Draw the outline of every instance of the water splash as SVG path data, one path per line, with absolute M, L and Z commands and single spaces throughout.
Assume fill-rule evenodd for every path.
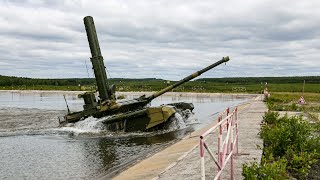
M 89 117 L 84 120 L 80 121 L 79 121 L 73 124 L 73 123 L 68 124 L 66 127 L 62 127 L 61 130 L 63 131 L 67 131 L 75 133 L 77 135 L 81 133 L 101 133 L 104 129 L 103 130 L 103 125 L 101 121 L 101 120 L 98 119 L 93 117 Z
M 105 124 L 101 123 L 104 121 L 108 118 L 110 118 L 109 116 L 100 118 L 89 117 L 81 121 L 79 121 L 75 123 L 71 123 L 69 124 L 65 127 L 60 128 L 59 131 L 70 133 L 77 136 L 81 135 L 100 136 L 113 135 L 122 137 L 135 136 L 144 136 L 152 134 L 166 133 L 169 132 L 184 129 L 193 124 L 195 124 L 199 123 L 198 118 L 194 115 L 195 114 L 188 109 L 183 111 L 178 111 L 169 119 L 165 125 L 163 130 L 151 133 L 152 132 L 129 132 L 131 133 L 120 131 L 120 130 L 116 132 L 112 131 L 109 131 Z
M 179 112 L 177 112 L 170 118 L 168 123 L 165 128 L 168 131 L 173 131 L 187 128 L 189 125 L 199 123 L 197 118 L 188 108 L 187 110 Z
M 180 113 L 175 113 L 174 117 L 172 117 L 173 119 L 171 125 L 169 127 L 169 131 L 170 129 L 174 130 L 183 129 L 187 127 L 187 126 L 183 117 Z
M 197 116 L 190 110 L 189 109 L 185 109 L 187 110 L 183 111 L 184 116 L 184 120 L 187 126 L 194 124 L 198 124 L 200 123 Z
M 74 127 L 80 129 L 84 131 L 97 132 L 101 131 L 102 129 L 103 131 L 103 126 L 102 122 L 98 119 L 93 117 L 89 117 L 85 119 L 86 120 L 80 121 L 75 123 Z

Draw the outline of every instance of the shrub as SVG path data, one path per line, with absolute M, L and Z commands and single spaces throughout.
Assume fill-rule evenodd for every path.
M 308 174 L 312 164 L 316 163 L 317 162 L 315 153 L 313 153 L 301 152 L 297 154 L 290 152 L 292 153 L 287 153 L 286 157 L 287 156 L 291 156 L 292 157 L 287 157 L 288 161 L 288 165 L 287 168 L 288 170 L 292 175 L 293 176 L 299 179 L 303 179 L 307 177 Z
M 242 174 L 245 180 L 249 180 L 274 179 L 289 179 L 288 173 L 286 172 L 287 160 L 283 158 L 277 161 L 270 163 L 266 160 L 264 156 L 263 156 L 261 161 L 261 165 L 256 162 L 249 164 L 243 164 L 243 170 Z
M 274 120 L 274 116 L 269 114 L 265 117 L 271 117 L 271 120 L 266 121 L 278 122 L 272 126 L 263 126 L 261 132 L 261 136 L 264 141 L 265 148 L 276 157 L 282 157 L 288 149 L 292 149 L 296 152 L 300 152 L 304 150 L 307 141 L 311 135 L 311 127 L 309 123 L 302 119 L 302 117 L 290 117 L 285 116 L 278 119 Z
M 291 105 L 291 109 L 292 111 L 296 111 L 300 108 L 295 104 L 297 103 L 292 103 Z
M 279 115 L 279 113 L 277 112 L 265 112 L 265 114 L 263 118 L 263 122 L 269 124 L 275 124 L 278 119 Z
M 320 147 L 319 124 L 317 123 L 312 126 L 307 121 L 302 119 L 302 116 L 298 117 L 297 116 L 291 117 L 286 116 L 282 117 L 279 117 L 279 113 L 275 112 L 267 112 L 263 118 L 264 124 L 262 125 L 260 135 L 264 142 L 263 155 L 261 160 L 261 164 L 255 163 L 247 164 L 243 165 L 243 176 L 247 179 L 288 179 L 287 171 L 294 177 L 298 179 L 305 179 L 310 171 L 311 166 L 319 160 L 320 156 Z

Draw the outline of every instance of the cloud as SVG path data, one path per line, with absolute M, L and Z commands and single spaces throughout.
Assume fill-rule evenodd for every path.
M 314 75 L 320 75 L 319 69 L 320 29 L 320 1 L 272 1 L 268 0 L 258 1 L 249 0 L 243 1 L 209 1 L 173 0 L 148 1 L 144 0 L 133 1 L 123 0 L 95 1 L 80 0 L 53 1 L 32 0 L 28 1 L 0 1 L 0 74 L 4 75 L 47 78 L 87 77 L 86 63 L 90 69 L 90 54 L 82 18 L 88 14 L 94 17 L 103 56 L 110 75 L 114 78 L 141 78 L 150 77 L 177 80 L 218 60 L 223 56 L 230 56 L 231 60 L 226 66 L 222 65 L 201 76 L 204 77 L 275 76 Z

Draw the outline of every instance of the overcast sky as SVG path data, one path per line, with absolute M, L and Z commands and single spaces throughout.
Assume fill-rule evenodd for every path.
M 184 0 L 158 0 L 154 1 L 146 0 L 79 0 L 49 1 L 33 0 L 28 1 L 12 0 L 0 1 L 0 75 L 19 76 L 37 78 L 61 78 L 88 77 L 86 64 L 89 70 L 89 77 L 93 77 L 90 59 L 90 52 L 83 23 L 83 17 L 89 15 L 94 18 L 103 57 L 109 73 L 112 78 L 158 78 L 176 80 L 188 75 L 220 59 L 224 56 L 230 56 L 231 60 L 225 65 L 221 65 L 201 77 L 296 76 L 320 76 L 320 0 L 314 0 L 303 1 L 299 0 L 276 1 L 272 0 L 210 0 L 206 1 Z

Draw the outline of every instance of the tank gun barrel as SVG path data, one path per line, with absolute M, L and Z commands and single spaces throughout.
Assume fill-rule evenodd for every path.
M 179 86 L 184 83 L 189 81 L 199 76 L 203 73 L 221 64 L 230 60 L 228 56 L 224 57 L 220 60 L 213 64 L 212 64 L 209 66 L 188 76 L 172 85 L 169 86 L 153 94 L 146 98 L 150 101 L 173 89 L 178 86 Z

